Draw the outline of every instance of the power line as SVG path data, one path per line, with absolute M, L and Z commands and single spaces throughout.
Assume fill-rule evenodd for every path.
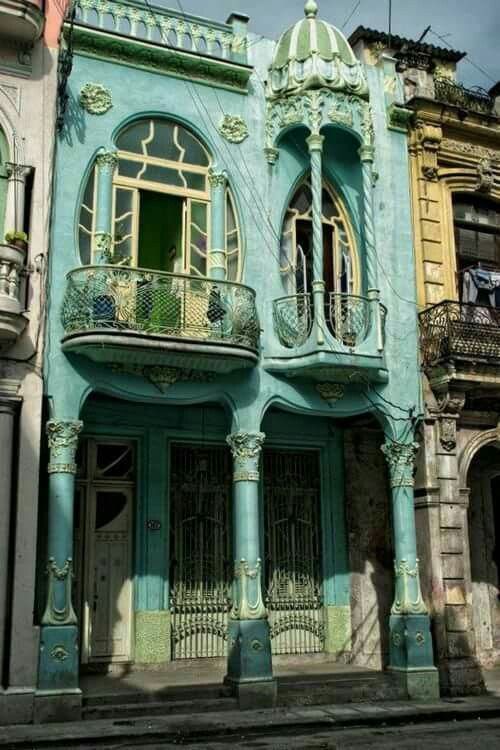
M 467 53 L 463 61 L 467 62 L 480 72 L 486 77 L 494 84 L 498 81 L 490 75 L 486 70 L 473 61 L 469 54 Z M 439 34 L 430 27 L 429 31 L 450 49 L 453 49 L 453 47 L 447 40 L 444 36 Z
M 358 0 L 350 13 L 347 17 L 342 25 L 341 29 L 343 30 L 349 22 L 361 4 L 361 0 Z

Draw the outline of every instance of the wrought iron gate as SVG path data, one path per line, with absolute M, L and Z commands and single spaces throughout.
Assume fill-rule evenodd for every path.
M 319 454 L 314 451 L 269 450 L 264 450 L 264 464 L 263 468 L 266 548 L 266 604 L 269 614 L 272 650 L 273 654 L 303 654 L 323 651 L 324 646 L 324 619 L 321 588 L 322 549 L 321 541 L 320 484 Z
M 211 446 L 173 445 L 171 449 L 171 478 L 170 482 L 171 504 L 171 570 L 172 658 L 177 659 L 224 656 L 227 650 L 227 624 L 231 601 L 231 526 L 230 522 L 231 472 L 231 458 L 228 448 Z

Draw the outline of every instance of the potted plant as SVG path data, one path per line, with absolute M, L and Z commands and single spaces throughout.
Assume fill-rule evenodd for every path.
M 6 233 L 5 238 L 6 243 L 10 245 L 14 246 L 26 252 L 28 245 L 28 238 L 27 234 L 23 231 L 17 231 L 11 230 Z

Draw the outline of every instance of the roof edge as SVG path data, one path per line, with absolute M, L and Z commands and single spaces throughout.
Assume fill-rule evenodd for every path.
M 391 48 L 400 51 L 404 46 L 407 50 L 411 50 L 427 54 L 437 59 L 454 62 L 458 62 L 464 58 L 467 53 L 430 44 L 418 42 L 414 40 L 396 35 L 390 35 L 386 33 L 359 25 L 347 39 L 352 46 L 362 39 L 369 42 L 381 42 Z

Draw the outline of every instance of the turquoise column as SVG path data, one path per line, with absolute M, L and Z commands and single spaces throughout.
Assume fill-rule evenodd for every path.
M 438 673 L 434 665 L 429 615 L 421 594 L 417 552 L 413 486 L 413 471 L 418 442 L 398 442 L 387 437 L 382 449 L 388 464 L 392 497 L 393 532 L 395 556 L 395 595 L 390 617 L 390 669 L 402 673 L 410 698 L 426 698 L 433 699 L 439 697 Z
M 79 435 L 84 424 L 77 420 L 50 420 L 46 426 L 50 456 L 48 467 L 49 479 L 49 504 L 47 560 L 47 596 L 45 609 L 41 622 L 41 629 L 38 686 L 40 690 L 56 692 L 78 691 L 78 637 L 77 618 L 73 608 L 71 594 L 73 575 L 73 523 L 74 489 L 76 468 L 75 458 Z
M 378 287 L 378 269 L 377 264 L 373 201 L 374 179 L 373 171 L 374 149 L 372 145 L 363 144 L 358 151 L 362 166 L 363 190 L 363 208 L 366 276 L 367 288 L 367 296 L 370 301 L 371 316 L 374 327 L 377 332 L 377 347 L 379 351 L 383 351 L 383 336 L 380 303 L 380 295 Z
M 259 508 L 259 459 L 265 435 L 260 432 L 244 432 L 240 431 L 226 437 L 233 456 L 233 508 L 234 574 L 234 599 L 229 621 L 229 642 L 227 674 L 225 680 L 237 693 L 241 709 L 274 705 L 276 698 L 276 684 L 273 678 L 269 625 L 262 595 L 262 555 L 260 547 Z
M 311 172 L 313 242 L 313 279 L 312 284 L 313 294 L 314 316 L 315 333 L 318 345 L 324 344 L 325 319 L 325 283 L 323 277 L 323 237 L 322 214 L 322 153 L 324 136 L 314 132 L 307 139 L 310 156 Z
M 208 177 L 210 186 L 211 202 L 210 214 L 211 226 L 211 241 L 208 256 L 208 277 L 218 280 L 224 280 L 226 276 L 225 224 L 226 182 L 226 177 L 225 173 L 217 173 L 211 170 Z
M 103 148 L 99 152 L 96 158 L 96 210 L 94 240 L 94 263 L 99 264 L 110 263 L 112 258 L 112 212 L 113 176 L 118 160 L 116 152 L 108 151 Z

